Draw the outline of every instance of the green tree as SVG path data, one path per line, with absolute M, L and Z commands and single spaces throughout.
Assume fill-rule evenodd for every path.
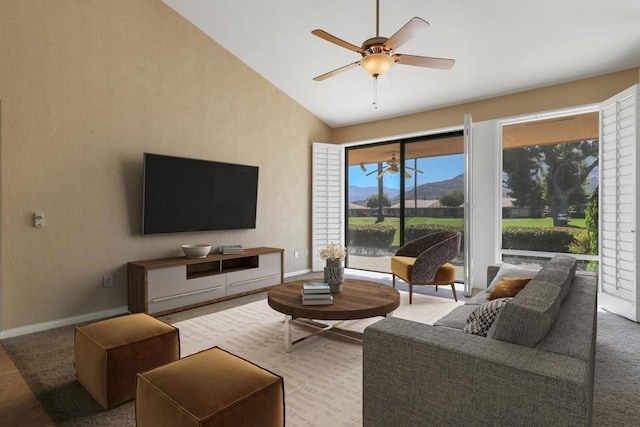
M 549 206 L 551 215 L 556 226 L 558 213 L 567 213 L 571 204 L 585 204 L 586 200 L 585 186 L 587 177 L 598 164 L 598 140 L 587 140 L 575 143 L 563 143 L 533 146 L 503 151 L 503 168 L 506 175 L 505 184 L 510 190 L 509 195 L 515 198 L 514 205 L 519 207 L 528 206 L 535 211 L 541 211 L 544 204 Z
M 598 165 L 598 140 L 588 140 L 577 143 L 568 143 L 539 146 L 539 150 L 543 154 L 545 163 L 548 167 L 545 183 L 547 199 L 552 217 L 555 225 L 558 214 L 567 212 L 570 204 L 583 204 L 587 201 L 584 186 L 589 173 Z
M 504 183 L 509 190 L 508 195 L 514 198 L 513 205 L 516 207 L 530 207 L 532 212 L 537 216 L 541 215 L 543 209 L 546 204 L 543 195 L 543 188 L 541 180 L 542 172 L 542 167 L 541 156 L 536 147 L 521 148 L 505 150 L 503 154 L 503 169 L 506 174 Z
M 382 201 L 382 205 L 381 206 L 379 202 L 379 198 L 378 194 L 371 195 L 371 196 L 366 199 L 366 206 L 370 208 L 379 208 L 380 206 L 384 207 L 388 207 L 391 206 L 392 202 L 391 198 L 385 193 L 384 192 Z
M 464 191 L 459 189 L 453 190 L 442 195 L 439 200 L 443 206 L 448 207 L 457 207 L 463 204 L 464 200 Z
M 585 224 L 586 224 L 589 242 L 589 254 L 598 254 L 599 225 L 598 213 L 599 205 L 599 198 L 598 196 L 599 190 L 597 186 L 589 198 L 589 201 L 586 206 L 585 217 Z

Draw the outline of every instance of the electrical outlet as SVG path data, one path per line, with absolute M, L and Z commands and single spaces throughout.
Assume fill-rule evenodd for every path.
M 299 257 L 299 253 L 296 249 L 294 252 L 294 258 L 298 258 Z
M 103 287 L 112 287 L 113 285 L 113 280 L 112 275 L 104 275 L 103 278 Z
M 34 226 L 38 228 L 39 228 L 43 227 L 44 223 L 44 214 L 42 213 L 35 213 L 34 216 Z

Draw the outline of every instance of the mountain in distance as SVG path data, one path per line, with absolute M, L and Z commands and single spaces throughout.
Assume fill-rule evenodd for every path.
M 438 200 L 443 195 L 452 191 L 464 189 L 464 175 L 461 174 L 453 178 L 447 180 L 419 185 L 417 188 L 417 200 Z M 367 198 L 379 192 L 377 186 L 365 187 L 349 186 L 349 200 L 353 203 L 364 205 Z M 586 193 L 591 194 L 598 184 L 598 168 L 595 168 L 587 178 Z M 392 199 L 393 203 L 399 202 L 400 197 L 400 193 L 399 189 L 385 187 L 384 192 Z M 413 187 L 406 190 L 405 199 L 416 199 Z M 509 188 L 503 185 L 502 192 L 502 197 L 508 197 Z M 503 179 L 506 179 L 506 175 L 503 175 Z
M 412 188 L 407 189 L 405 196 L 406 199 L 429 200 L 437 200 L 445 194 L 455 190 L 460 190 L 461 192 L 464 188 L 464 175 L 461 174 L 453 178 L 446 180 L 419 185 L 416 189 Z M 393 199 L 394 203 L 399 202 L 399 195 Z
M 444 194 L 454 190 L 463 190 L 464 186 L 464 178 L 462 174 L 451 179 L 447 180 L 419 185 L 417 188 L 417 199 L 437 200 Z M 349 199 L 352 203 L 356 203 L 364 205 L 364 201 L 370 196 L 378 193 L 378 187 L 374 186 L 368 187 L 349 186 Z M 399 189 L 385 187 L 384 192 L 392 199 L 395 204 L 400 200 L 400 193 Z M 414 199 L 414 191 L 413 187 L 406 191 L 406 199 Z
M 378 194 L 378 186 L 362 187 L 353 186 L 349 185 L 349 201 L 363 205 L 367 198 L 374 194 Z M 399 197 L 400 191 L 399 189 L 393 188 L 384 187 L 383 189 L 384 193 L 393 199 Z

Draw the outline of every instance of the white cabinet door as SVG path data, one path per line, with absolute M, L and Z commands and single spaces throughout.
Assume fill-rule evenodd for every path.
M 638 105 L 639 85 L 635 85 L 601 104 L 600 147 L 600 228 L 600 260 L 599 305 L 606 309 L 637 322 L 640 318 L 639 314 L 640 304 L 638 299 L 640 283 L 638 272 L 638 248 L 636 239 L 638 175 L 636 169 L 638 165 L 638 126 L 639 118 Z
M 226 282 L 225 275 L 221 274 L 187 279 L 187 269 L 185 265 L 150 270 L 148 272 L 148 313 L 155 313 L 219 298 L 226 296 Z
M 259 255 L 259 267 L 255 268 L 242 270 L 226 274 L 226 280 L 227 296 L 259 289 L 274 285 L 280 284 L 282 279 L 281 272 L 281 253 Z

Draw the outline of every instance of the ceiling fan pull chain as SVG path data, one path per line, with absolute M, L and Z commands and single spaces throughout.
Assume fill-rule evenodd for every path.
M 378 76 L 374 76 L 373 93 L 373 103 L 374 109 L 378 109 L 377 94 L 378 96 Z

